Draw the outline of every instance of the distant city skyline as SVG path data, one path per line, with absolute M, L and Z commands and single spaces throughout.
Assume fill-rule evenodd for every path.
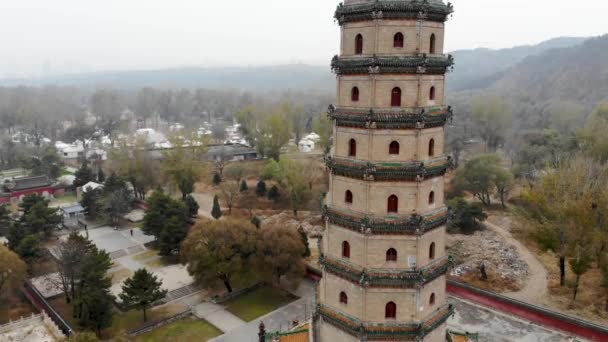
M 328 0 L 311 0 L 301 1 L 267 0 L 260 1 L 240 0 L 222 1 L 202 0 L 109 0 L 92 2 L 76 0 L 4 0 L 0 22 L 0 78 L 15 77 L 33 77 L 84 72 L 193 67 L 248 66 L 301 63 L 327 66 L 331 57 L 338 52 L 339 28 L 330 15 L 340 1 Z M 593 0 L 579 0 L 574 7 L 571 2 L 564 0 L 452 0 L 457 12 L 447 24 L 446 51 L 484 47 L 496 49 L 537 43 L 560 36 L 588 37 L 601 35 L 608 32 L 604 17 L 608 10 L 608 2 Z

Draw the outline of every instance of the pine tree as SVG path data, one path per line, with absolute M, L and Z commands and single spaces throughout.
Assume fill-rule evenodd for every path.
M 268 193 L 268 198 L 276 202 L 278 201 L 280 197 L 280 193 L 278 187 L 275 185 L 273 185 Z
M 79 319 L 79 324 L 85 328 L 96 330 L 98 337 L 101 333 L 101 330 L 111 325 L 113 312 L 113 302 L 114 298 L 110 291 L 112 280 L 107 274 L 112 265 L 112 261 L 108 253 L 93 246 L 82 259 L 80 277 L 77 282 L 76 298 L 73 302 L 73 312 L 75 317 Z
M 213 180 L 212 181 L 214 185 L 219 185 L 222 181 L 222 179 L 220 175 L 221 174 L 215 173 L 213 177 Z
M 214 196 L 212 211 L 211 212 L 212 217 L 216 219 L 217 220 L 222 216 L 222 212 L 220 207 L 219 200 L 217 195 Z
M 99 215 L 100 207 L 100 190 L 88 188 L 87 192 L 83 192 L 80 204 L 85 210 L 86 215 L 90 218 L 95 218 Z
M 103 170 L 100 166 L 97 175 L 97 182 L 100 183 L 104 183 L 106 178 Z
M 245 180 L 242 180 L 240 184 L 240 192 L 244 192 L 248 191 L 248 186 Z
M 73 183 L 74 188 L 75 187 L 80 187 L 94 180 L 94 175 L 92 170 L 88 166 L 88 165 L 87 161 L 83 162 L 80 168 L 76 171 L 75 175 L 75 179 Z
M 267 191 L 266 186 L 266 184 L 264 180 L 260 180 L 257 184 L 256 189 L 256 194 L 258 197 L 262 197 L 266 195 Z
M 251 222 L 255 227 L 259 229 L 261 226 L 261 220 L 258 216 L 254 216 L 251 220 Z
M 165 297 L 168 291 L 161 289 L 162 282 L 154 275 L 146 270 L 144 267 L 134 272 L 133 277 L 127 278 L 122 286 L 122 292 L 119 296 L 126 305 L 134 305 L 139 309 L 143 311 L 143 319 L 145 323 L 147 320 L 146 310 L 156 301 Z
M 199 205 L 192 195 L 188 195 L 185 200 L 185 204 L 188 210 L 188 213 L 190 217 L 195 217 L 198 215 Z
M 179 252 L 181 243 L 186 237 L 186 232 L 184 227 L 184 223 L 179 217 L 175 216 L 165 221 L 164 228 L 160 234 L 158 242 L 159 254 L 163 256 L 169 256 Z

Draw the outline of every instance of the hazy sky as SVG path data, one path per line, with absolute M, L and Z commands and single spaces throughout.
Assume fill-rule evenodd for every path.
M 188 66 L 212 66 L 302 63 L 327 65 L 337 51 L 339 27 L 333 22 L 333 13 L 339 0 L 49 0 L 0 0 L 0 77 L 37 76 L 41 74 L 107 70 L 142 69 Z M 608 1 L 601 0 L 453 0 L 456 12 L 447 25 L 446 45 L 448 50 L 482 47 L 499 48 L 536 43 L 558 36 L 593 36 L 608 33 Z

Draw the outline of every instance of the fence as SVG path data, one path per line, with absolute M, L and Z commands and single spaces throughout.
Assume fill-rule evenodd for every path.
M 232 292 L 214 296 L 211 300 L 213 304 L 220 304 L 236 297 L 238 297 L 245 294 L 250 292 L 258 288 L 263 284 L 261 283 L 257 283 L 253 285 L 252 286 L 235 291 Z
M 32 304 L 35 307 L 39 310 L 45 312 L 50 318 L 66 336 L 71 336 L 74 332 L 68 323 L 62 318 L 60 314 L 56 312 L 52 306 L 48 303 L 44 297 L 28 279 L 22 288 L 22 291 L 24 294 Z
M 137 328 L 127 332 L 128 336 L 132 337 L 143 334 L 150 331 L 172 323 L 176 321 L 187 317 L 191 315 L 192 313 L 190 309 L 184 311 L 170 317 L 157 321 L 147 323 Z
M 523 302 L 497 294 L 493 292 L 476 288 L 467 284 L 452 280 L 448 280 L 447 289 L 449 294 L 454 296 L 473 301 L 473 302 L 525 319 L 542 326 L 547 326 L 585 338 L 595 341 L 608 341 L 608 328 L 586 321 L 541 307 Z

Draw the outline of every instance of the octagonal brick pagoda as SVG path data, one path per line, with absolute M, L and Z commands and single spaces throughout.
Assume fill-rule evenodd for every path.
M 326 227 L 320 243 L 320 263 L 324 272 L 316 293 L 317 307 L 313 322 L 315 341 L 328 342 L 359 341 L 446 341 L 446 320 L 454 312 L 446 300 L 446 274 L 449 264 L 445 249 L 447 210 L 444 203 L 444 176 L 451 162 L 444 152 L 444 126 L 451 117 L 451 110 L 444 102 L 445 75 L 453 65 L 452 57 L 443 54 L 444 24 L 452 12 L 452 5 L 439 0 L 347 0 L 335 11 L 335 19 L 341 27 L 340 55 L 333 58 L 331 66 L 337 77 L 337 103 L 328 109 L 333 122 L 333 146 L 326 162 L 330 173 L 330 183 L 324 213 Z

